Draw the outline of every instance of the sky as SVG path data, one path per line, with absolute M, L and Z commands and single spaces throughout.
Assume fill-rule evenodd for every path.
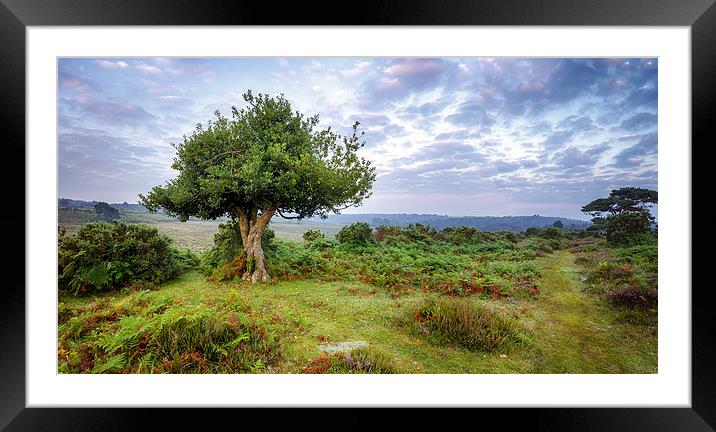
M 113 202 L 137 202 L 138 196 L 178 175 L 170 167 L 176 152 L 171 143 L 178 143 L 200 123 L 206 123 L 217 109 L 228 116 L 231 106 L 244 107 L 243 92 L 282 94 L 304 115 L 320 115 L 320 126 L 346 132 L 355 121 L 360 121 L 365 143 L 360 153 L 375 165 L 377 176 L 372 196 L 361 206 L 345 213 L 429 213 L 459 216 L 543 215 L 589 219 L 579 209 L 593 199 L 607 196 L 611 190 L 632 185 L 657 190 L 657 58 L 608 58 L 280 58 L 63 58 L 58 60 L 58 197 Z

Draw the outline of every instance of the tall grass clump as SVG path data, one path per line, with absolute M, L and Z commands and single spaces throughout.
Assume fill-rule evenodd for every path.
M 393 361 L 384 354 L 370 349 L 363 348 L 347 353 L 338 353 L 331 355 L 324 355 L 312 360 L 303 368 L 302 372 L 308 374 L 392 374 L 399 373 Z
M 188 250 L 183 251 L 174 247 L 169 237 L 159 233 L 155 227 L 141 224 L 128 225 L 122 222 L 115 221 L 111 223 L 103 222 L 93 222 L 83 225 L 75 234 L 67 235 L 60 233 L 58 253 L 58 280 L 60 289 L 75 294 L 90 291 L 104 291 L 122 288 L 134 283 L 146 283 L 157 284 L 173 278 L 198 264 L 198 258 Z
M 204 316 L 197 320 L 180 319 L 162 327 L 154 337 L 150 346 L 156 360 L 160 360 L 158 371 L 176 373 L 245 373 L 258 372 L 266 366 L 275 363 L 280 356 L 280 346 L 277 338 L 258 325 L 237 322 L 228 323 L 209 316 Z
M 413 313 L 417 331 L 427 337 L 433 342 L 440 344 L 453 344 L 470 350 L 483 351 L 493 351 L 499 349 L 509 349 L 512 345 L 521 343 L 526 340 L 518 324 L 514 321 L 493 310 L 469 302 L 459 298 L 439 297 L 428 299 Z

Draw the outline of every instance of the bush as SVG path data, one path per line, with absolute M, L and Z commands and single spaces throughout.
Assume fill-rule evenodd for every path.
M 325 235 L 319 230 L 309 229 L 303 233 L 303 238 L 306 242 L 310 242 L 315 241 L 321 239 L 325 239 Z
M 384 242 L 388 244 L 408 243 L 410 240 L 403 232 L 401 228 L 397 226 L 391 226 L 379 225 L 375 230 L 375 239 L 380 242 Z
M 442 230 L 437 237 L 442 241 L 446 241 L 452 243 L 458 243 L 468 242 L 472 240 L 476 237 L 478 230 L 473 227 L 468 227 L 461 226 L 457 227 L 447 227 Z
M 559 239 L 565 237 L 565 232 L 562 230 L 558 228 L 554 227 L 547 227 L 542 229 L 539 235 L 540 237 L 548 239 Z
M 509 345 L 522 342 L 525 338 L 520 332 L 519 326 L 513 321 L 495 311 L 469 303 L 463 299 L 441 297 L 433 299 L 428 299 L 414 314 L 418 332 L 433 338 L 437 342 L 454 344 L 471 350 L 492 351 L 499 348 L 508 349 Z
M 161 372 L 183 373 L 189 372 L 202 373 L 235 373 L 256 372 L 265 366 L 275 363 L 280 356 L 280 346 L 277 338 L 269 334 L 258 325 L 241 323 L 237 319 L 234 324 L 222 322 L 212 317 L 205 316 L 197 320 L 180 319 L 164 326 L 153 338 L 149 346 L 155 360 L 160 364 L 159 368 Z
M 611 216 L 606 219 L 606 236 L 609 243 L 616 245 L 632 245 L 647 242 L 651 236 L 651 220 L 648 213 L 644 211 L 636 211 L 632 212 L 627 212 L 617 215 Z
M 62 235 L 59 240 L 58 265 L 58 280 L 60 288 L 75 294 L 88 291 L 102 291 L 118 289 L 136 282 L 157 284 L 177 276 L 195 265 L 198 259 L 189 251 L 181 251 L 173 247 L 169 238 L 158 232 L 156 228 L 141 224 L 131 225 L 116 221 L 111 223 L 103 222 L 93 222 L 83 225 L 74 235 Z
M 367 223 L 360 222 L 345 226 L 336 234 L 336 238 L 341 244 L 354 245 L 366 245 L 374 243 L 375 241 L 371 227 Z
M 612 304 L 619 307 L 625 307 L 631 309 L 651 309 L 656 307 L 657 303 L 657 290 L 645 288 L 636 285 L 630 284 L 613 290 L 609 295 Z

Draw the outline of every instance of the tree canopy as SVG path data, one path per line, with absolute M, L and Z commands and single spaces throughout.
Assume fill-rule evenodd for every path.
M 658 193 L 652 190 L 633 187 L 625 187 L 620 189 L 612 190 L 608 198 L 601 198 L 594 200 L 582 207 L 581 211 L 595 217 L 605 216 L 605 214 L 612 215 L 620 214 L 625 212 L 642 211 L 647 211 L 650 205 L 658 203 Z
M 216 111 L 214 120 L 208 121 L 206 125 L 198 124 L 192 134 L 176 145 L 176 155 L 172 167 L 180 174 L 162 186 L 156 186 L 145 196 L 140 194 L 140 202 L 152 212 L 161 209 L 185 222 L 190 215 L 209 220 L 226 215 L 238 221 L 247 258 L 247 273 L 243 276 L 255 280 L 268 280 L 260 240 L 263 231 L 275 213 L 284 218 L 299 219 L 314 216 L 325 216 L 362 203 L 370 195 L 375 178 L 375 170 L 367 160 L 358 156 L 357 152 L 364 144 L 356 121 L 349 136 L 340 135 L 330 128 L 318 129 L 319 115 L 308 117 L 293 109 L 283 95 L 274 97 L 249 91 L 242 96 L 248 105 L 240 110 L 232 106 L 230 119 Z
M 633 187 L 625 187 L 616 190 L 612 190 L 609 197 L 596 199 L 582 207 L 582 212 L 592 215 L 593 226 L 589 230 L 605 233 L 608 241 L 615 244 L 628 244 L 651 232 L 654 219 L 649 210 L 650 206 L 658 203 L 658 195 L 656 191 Z
M 98 219 L 101 220 L 110 222 L 120 218 L 120 211 L 112 206 L 105 202 L 98 202 L 94 205 L 94 209 Z

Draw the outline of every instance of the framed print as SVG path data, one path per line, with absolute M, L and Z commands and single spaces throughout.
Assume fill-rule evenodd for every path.
M 2 1 L 4 119 L 8 145 L 24 163 L 8 164 L 6 183 L 24 177 L 26 188 L 7 187 L 11 199 L 3 214 L 13 241 L 3 307 L 3 378 L 0 426 L 11 430 L 150 427 L 161 420 L 164 407 L 469 407 L 490 418 L 514 426 L 562 430 L 712 430 L 716 422 L 709 290 L 692 282 L 694 265 L 709 256 L 692 252 L 692 225 L 704 243 L 710 239 L 708 224 L 693 224 L 692 199 L 710 182 L 694 178 L 693 149 L 703 149 L 712 119 L 716 8 L 708 1 L 611 4 L 604 2 L 455 2 L 442 7 L 428 2 L 361 4 L 353 14 L 334 19 L 328 5 L 293 5 L 278 11 L 254 4 L 103 3 Z M 196 419 L 191 410 L 170 410 L 178 421 Z M 211 420 L 236 417 L 233 409 L 212 411 Z

